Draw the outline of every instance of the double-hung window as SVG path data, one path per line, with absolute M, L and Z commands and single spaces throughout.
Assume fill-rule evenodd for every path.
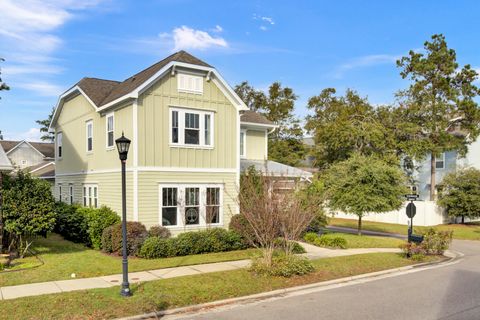
M 168 185 L 161 185 L 159 190 L 160 200 L 160 214 L 159 221 L 161 225 L 168 227 L 187 227 L 213 225 L 219 225 L 222 220 L 222 195 L 223 185 L 190 185 L 186 184 L 178 185 Z
M 214 124 L 214 112 L 179 108 L 170 108 L 170 144 L 173 146 L 198 147 L 208 148 L 213 147 L 214 135 L 213 136 Z
M 72 204 L 73 204 L 74 200 L 74 188 L 73 184 L 70 184 L 69 187 L 69 203 Z
M 246 130 L 241 130 L 240 133 L 240 157 L 244 158 L 245 156 L 246 158 Z
M 445 167 L 445 153 L 440 153 L 436 158 L 435 165 L 436 169 L 444 169 Z
M 114 147 L 114 115 L 113 113 L 106 116 L 106 145 L 107 149 L 110 149 Z
M 89 184 L 85 184 L 83 187 L 83 205 L 86 207 L 90 207 L 97 208 L 98 206 L 98 187 L 97 185 Z
M 86 151 L 88 152 L 92 152 L 93 150 L 93 120 L 92 122 L 91 120 L 86 122 Z
M 56 136 L 57 152 L 57 158 L 62 158 L 62 150 L 63 152 L 62 145 L 63 136 L 62 132 L 58 132 Z

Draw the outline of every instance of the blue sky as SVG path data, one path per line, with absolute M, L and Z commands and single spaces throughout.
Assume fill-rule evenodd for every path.
M 480 18 L 480 2 L 473 1 L 239 1 L 159 0 L 155 1 L 71 0 L 0 0 L 0 56 L 7 60 L 1 64 L 2 78 L 12 87 L 10 92 L 0 92 L 0 127 L 6 139 L 23 139 L 38 140 L 40 134 L 34 120 L 45 118 L 56 102 L 58 95 L 85 76 L 122 80 L 152 64 L 177 50 L 184 49 L 216 67 L 232 86 L 244 80 L 261 89 L 278 80 L 284 85 L 292 87 L 299 96 L 296 106 L 296 114 L 302 117 L 307 113 L 306 104 L 309 97 L 318 94 L 323 88 L 333 87 L 342 92 L 347 88 L 353 88 L 376 104 L 390 103 L 394 101 L 394 93 L 409 84 L 400 77 L 394 61 L 412 49 L 419 49 L 433 33 L 445 33 L 448 44 L 456 50 L 459 64 L 470 64 L 477 70 L 480 66 Z

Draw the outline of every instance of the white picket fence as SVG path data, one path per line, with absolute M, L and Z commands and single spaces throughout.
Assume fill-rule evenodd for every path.
M 430 226 L 447 223 L 451 221 L 445 213 L 443 209 L 437 206 L 434 201 L 415 201 L 416 210 L 416 214 L 413 220 L 413 224 L 419 226 Z M 406 215 L 406 206 L 409 202 L 405 202 L 401 209 L 384 213 L 368 214 L 363 217 L 362 220 L 367 221 L 390 223 L 408 225 L 409 218 Z M 349 219 L 358 219 L 358 217 L 354 215 L 346 214 L 342 212 L 329 212 L 335 217 Z

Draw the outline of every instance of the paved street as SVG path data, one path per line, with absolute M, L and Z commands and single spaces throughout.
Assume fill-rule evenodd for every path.
M 195 316 L 189 316 L 184 319 L 273 319 L 277 320 L 286 319 L 306 320 L 319 319 L 387 319 L 391 320 L 400 319 L 419 319 L 423 320 L 436 319 L 447 319 L 476 320 L 480 319 L 480 242 L 468 241 L 455 241 L 452 248 L 465 254 L 461 262 L 443 267 L 338 288 L 334 289 L 246 305 L 233 307 L 227 310 L 215 311 Z

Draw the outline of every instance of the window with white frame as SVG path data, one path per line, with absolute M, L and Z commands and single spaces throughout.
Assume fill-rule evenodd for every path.
M 86 122 L 86 151 L 88 152 L 92 152 L 93 150 L 93 120 L 92 122 L 91 120 Z
M 62 158 L 62 144 L 63 136 L 62 132 L 58 132 L 56 136 L 57 150 L 57 158 Z
M 223 203 L 222 199 L 223 185 L 170 185 L 160 185 L 159 189 L 160 201 L 160 215 L 159 220 L 161 225 L 168 227 L 186 227 L 211 225 L 220 224 L 222 219 L 222 209 Z
M 69 203 L 72 204 L 74 203 L 74 188 L 73 184 L 69 184 Z
M 98 206 L 98 186 L 95 184 L 85 184 L 83 187 L 83 205 L 86 207 L 90 207 L 97 208 Z
M 106 145 L 108 149 L 113 148 L 114 146 L 114 115 L 113 113 L 106 116 Z
M 441 153 L 436 157 L 435 164 L 435 168 L 438 169 L 444 169 L 445 167 L 445 153 Z
M 177 108 L 170 108 L 170 143 L 173 145 L 184 146 L 213 147 L 213 143 L 214 137 L 213 133 L 214 127 L 214 113 L 210 111 L 205 111 Z
M 245 157 L 246 155 L 246 130 L 241 130 L 240 133 L 240 157 Z
M 181 92 L 185 92 L 198 94 L 202 94 L 203 92 L 203 78 L 204 77 L 195 75 L 180 73 L 178 73 L 177 78 L 178 91 Z

